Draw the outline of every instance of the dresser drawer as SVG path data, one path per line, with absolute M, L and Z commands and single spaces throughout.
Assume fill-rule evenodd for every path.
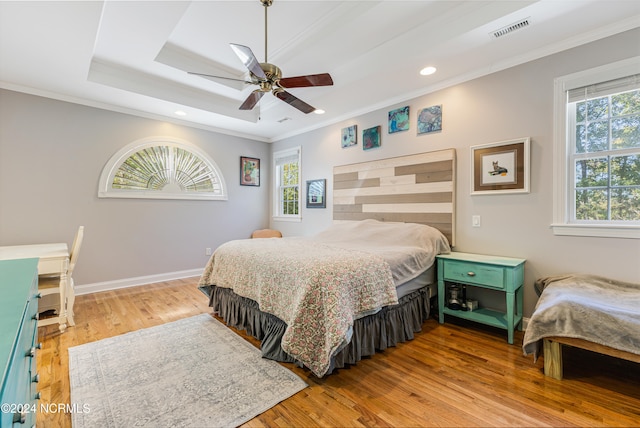
M 505 272 L 503 267 L 486 265 L 471 262 L 448 260 L 444 264 L 444 280 L 473 284 L 500 290 L 505 290 Z
M 8 374 L 5 385 L 2 392 L 2 402 L 21 406 L 32 402 L 32 385 L 31 373 L 35 368 L 35 350 L 32 345 L 33 337 L 33 332 L 30 331 L 31 325 L 28 308 L 29 304 L 27 303 L 21 325 L 18 333 L 16 346 L 8 367 Z
M 37 386 L 34 382 L 36 368 L 37 336 L 37 321 L 35 316 L 37 312 L 37 259 L 19 259 L 7 261 L 0 261 L 0 295 L 4 296 L 0 301 L 0 370 L 2 370 L 2 381 L 0 385 L 0 401 L 11 406 L 8 412 L 0 412 L 0 428 L 14 426 L 14 421 L 20 419 L 18 412 L 22 411 L 23 423 L 18 422 L 15 426 L 31 426 L 35 425 L 35 412 L 26 410 L 33 409 L 36 403 Z

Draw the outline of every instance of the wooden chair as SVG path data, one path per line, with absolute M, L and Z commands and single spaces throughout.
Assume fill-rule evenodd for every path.
M 38 289 L 42 298 L 39 303 L 38 312 L 40 314 L 49 310 L 55 310 L 59 317 L 43 319 L 37 323 L 40 326 L 56 323 L 66 310 L 67 325 L 75 326 L 73 307 L 75 300 L 74 283 L 72 275 L 76 264 L 83 239 L 84 231 L 84 226 L 79 226 L 71 248 L 68 267 L 66 272 L 67 282 L 67 287 L 61 294 L 60 289 L 61 276 L 40 276 L 38 282 Z M 58 294 L 60 298 L 55 302 L 45 296 L 50 296 Z
M 280 238 L 282 237 L 282 233 L 280 231 L 271 229 L 260 229 L 262 230 L 257 230 L 252 233 L 251 238 Z

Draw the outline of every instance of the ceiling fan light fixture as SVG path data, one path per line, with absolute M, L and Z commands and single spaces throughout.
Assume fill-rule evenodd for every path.
M 268 63 L 267 54 L 267 8 L 272 5 L 273 0 L 259 0 L 264 7 L 265 15 L 265 61 L 260 63 L 250 48 L 246 46 L 233 43 L 229 44 L 236 55 L 250 73 L 250 81 L 192 72 L 188 73 L 206 77 L 228 79 L 238 81 L 253 85 L 258 85 L 259 88 L 250 93 L 240 107 L 240 110 L 250 110 L 254 108 L 264 94 L 270 92 L 277 98 L 306 114 L 316 111 L 316 113 L 321 114 L 317 109 L 289 93 L 286 89 L 293 88 L 325 86 L 333 86 L 333 80 L 328 73 L 288 77 L 283 78 L 281 69 L 273 64 Z
M 435 67 L 431 66 L 428 66 L 420 70 L 420 74 L 424 76 L 430 75 L 434 74 L 437 70 Z

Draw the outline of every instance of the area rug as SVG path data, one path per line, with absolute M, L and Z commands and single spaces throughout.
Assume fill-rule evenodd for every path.
M 113 427 L 227 427 L 241 425 L 306 387 L 306 383 L 292 372 L 274 361 L 263 359 L 259 350 L 208 314 L 193 317 L 70 348 L 69 353 L 69 368 L 71 387 L 72 424 L 74 428 Z

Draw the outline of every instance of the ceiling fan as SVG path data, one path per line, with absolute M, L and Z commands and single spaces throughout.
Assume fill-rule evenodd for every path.
M 231 43 L 230 46 L 250 73 L 251 81 L 193 72 L 188 74 L 239 81 L 249 84 L 257 85 L 260 87 L 254 90 L 240 106 L 240 110 L 250 110 L 254 108 L 265 93 L 272 92 L 274 96 L 296 108 L 306 114 L 315 111 L 315 108 L 286 91 L 286 89 L 319 86 L 333 86 L 333 81 L 329 73 L 289 77 L 282 77 L 282 72 L 276 65 L 268 63 L 267 54 L 267 8 L 272 5 L 273 0 L 260 0 L 265 9 L 265 59 L 264 63 L 259 63 L 252 51 L 249 47 Z

